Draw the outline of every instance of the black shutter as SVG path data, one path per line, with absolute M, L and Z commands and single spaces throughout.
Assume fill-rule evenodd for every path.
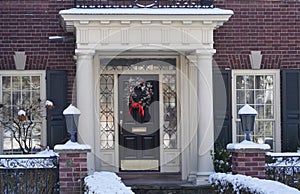
M 213 77 L 214 99 L 214 136 L 215 146 L 222 147 L 226 147 L 227 143 L 232 143 L 232 122 L 231 89 L 231 71 L 229 70 L 220 70 L 222 71 L 217 70 L 219 71 L 214 71 Z
M 64 139 L 66 139 L 67 134 L 65 125 L 65 121 L 64 117 L 62 113 L 67 106 L 67 72 L 63 70 L 48 70 L 46 80 L 46 93 L 47 99 L 53 101 L 55 108 L 52 110 L 47 110 L 47 144 L 51 149 L 55 145 L 59 143 L 63 143 Z
M 282 70 L 281 75 L 282 73 L 282 151 L 286 152 L 287 151 L 296 151 L 298 146 L 300 146 L 300 105 L 299 100 L 300 94 L 299 96 L 300 88 L 299 90 L 300 82 L 300 70 Z

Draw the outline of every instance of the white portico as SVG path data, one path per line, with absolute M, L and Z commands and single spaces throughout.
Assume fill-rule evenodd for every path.
M 211 9 L 182 8 L 156 9 L 139 8 L 125 9 L 73 9 L 61 11 L 62 24 L 66 31 L 76 33 L 76 43 L 77 69 L 76 75 L 77 105 L 81 112 L 78 133 L 80 142 L 91 145 L 92 151 L 89 158 L 89 170 L 109 170 L 114 171 L 129 170 L 144 170 L 143 165 L 150 169 L 162 172 L 180 172 L 183 179 L 206 175 L 213 171 L 213 167 L 210 152 L 214 143 L 214 134 L 212 68 L 213 53 L 217 52 L 213 48 L 213 31 L 229 19 L 233 12 L 229 10 Z M 121 74 L 128 76 L 141 75 L 146 77 L 153 76 L 157 78 L 158 103 L 157 108 L 159 126 L 158 137 L 158 159 L 140 160 L 120 160 L 119 138 L 122 132 L 119 128 L 123 123 L 122 114 L 125 114 L 120 109 L 120 87 L 117 83 Z M 176 79 L 176 117 L 176 130 L 173 134 L 177 144 L 171 148 L 162 145 L 169 142 L 163 129 L 164 111 L 163 101 L 164 97 L 164 79 L 168 75 L 173 75 Z M 102 121 L 99 117 L 102 113 L 99 97 L 102 74 L 109 75 L 113 83 L 112 90 L 114 100 L 111 104 L 113 120 L 107 140 L 110 149 L 104 149 L 101 134 Z M 121 71 L 117 68 L 104 70 L 100 68 L 104 59 L 121 59 L 125 61 L 145 59 L 157 61 L 175 60 L 174 64 L 167 69 L 156 70 L 150 62 L 144 71 L 139 71 L 139 65 L 136 65 L 136 69 L 129 69 Z M 146 132 L 140 127 L 134 130 L 140 133 Z M 112 62 L 105 65 L 115 67 Z M 155 162 L 156 166 L 152 166 Z

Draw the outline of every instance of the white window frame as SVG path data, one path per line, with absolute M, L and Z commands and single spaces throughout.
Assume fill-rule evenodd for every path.
M 45 80 L 46 75 L 46 71 L 44 70 L 0 70 L 0 103 L 2 103 L 2 76 L 40 76 L 40 97 L 42 101 L 46 100 L 46 78 Z M 41 143 L 42 145 L 46 145 L 47 141 L 47 131 L 46 129 L 47 127 L 46 118 L 43 116 L 46 115 L 46 111 L 43 107 L 42 114 L 42 126 L 41 139 Z M 3 135 L 1 132 L 0 137 L 0 153 L 3 153 Z
M 265 69 L 263 70 L 232 70 L 232 139 L 234 143 L 240 143 L 237 140 L 236 132 L 237 128 L 236 123 L 239 119 L 237 115 L 236 104 L 236 77 L 239 75 L 273 75 L 274 77 L 274 121 L 275 119 L 274 126 L 274 135 L 273 133 L 274 146 L 273 151 L 280 152 L 281 150 L 281 114 L 280 116 L 281 111 L 280 106 L 281 106 L 280 99 L 280 70 L 278 69 Z

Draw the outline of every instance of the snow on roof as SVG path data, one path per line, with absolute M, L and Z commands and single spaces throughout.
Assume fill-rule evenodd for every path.
M 189 8 L 190 9 L 182 8 L 161 8 L 157 9 L 151 8 L 134 8 L 130 9 L 120 8 L 115 8 L 87 9 L 73 8 L 71 9 L 66 10 L 62 10 L 58 13 L 61 14 L 87 14 L 108 15 L 121 15 L 154 15 L 233 15 L 233 11 L 231 10 L 226 10 L 217 8 L 209 9 Z
M 104 194 L 104 193 L 119 194 L 135 194 L 131 191 L 131 187 L 127 187 L 121 182 L 121 178 L 116 175 L 115 173 L 109 172 L 94 172 L 93 174 L 88 176 L 84 179 L 86 187 L 87 187 L 88 191 L 87 193 Z
M 270 150 L 270 145 L 266 144 L 261 144 L 255 143 L 251 141 L 243 140 L 245 141 L 243 141 L 239 143 L 233 144 L 229 144 L 227 145 L 227 149 L 233 150 L 244 149 L 257 149 L 266 150 Z
M 91 150 L 91 147 L 89 145 L 85 144 L 80 144 L 77 142 L 73 142 L 70 140 L 64 144 L 56 145 L 54 147 L 55 152 L 57 150 Z

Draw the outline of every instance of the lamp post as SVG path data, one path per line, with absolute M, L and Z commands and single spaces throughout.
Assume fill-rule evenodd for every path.
M 247 141 L 251 141 L 250 134 L 254 131 L 255 117 L 257 115 L 257 111 L 253 108 L 247 104 L 245 104 L 238 112 L 239 117 L 240 115 L 242 129 L 246 134 L 246 139 Z
M 74 106 L 71 104 L 63 111 L 63 115 L 65 116 L 66 121 L 66 125 L 68 133 L 70 133 L 72 142 L 76 142 L 75 133 L 76 135 L 77 130 L 79 117 L 81 113 L 79 109 L 78 109 Z

